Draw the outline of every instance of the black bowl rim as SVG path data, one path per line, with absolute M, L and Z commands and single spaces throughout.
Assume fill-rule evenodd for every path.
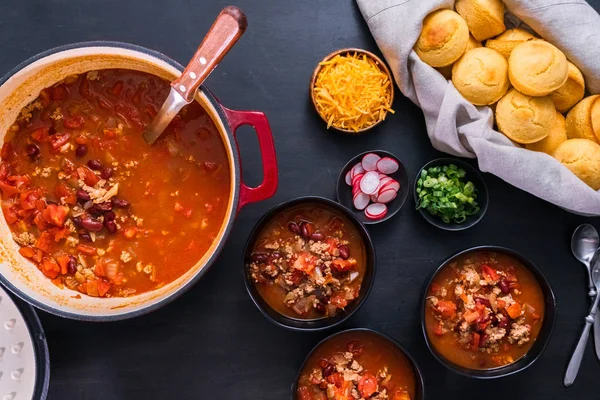
M 465 161 L 458 158 L 446 157 L 434 159 L 426 163 L 418 172 L 413 185 L 413 191 L 415 203 L 418 203 L 417 186 L 419 178 L 423 170 L 435 163 L 440 163 L 444 162 L 449 164 L 453 163 L 462 168 L 467 170 L 468 173 L 478 176 L 483 185 L 477 188 L 479 191 L 478 196 L 483 195 L 485 201 L 480 201 L 480 205 L 484 205 L 475 219 L 468 223 L 454 227 L 447 224 L 440 220 L 437 223 L 428 218 L 425 214 L 426 210 L 422 209 L 417 210 L 428 223 L 440 229 L 448 231 L 460 231 L 468 229 L 474 226 L 482 220 L 487 211 L 489 204 L 489 194 L 488 189 L 482 174 L 479 170 Z M 438 218 L 432 215 L 431 218 Z
M 531 366 L 544 352 L 551 338 L 555 327 L 558 311 L 558 307 L 553 289 L 543 273 L 534 263 L 520 253 L 504 246 L 488 245 L 480 245 L 458 251 L 444 259 L 426 281 L 422 293 L 420 300 L 420 310 L 421 328 L 427 347 L 436 360 L 448 369 L 461 375 L 471 378 L 484 380 L 502 378 L 521 372 Z M 525 267 L 532 271 L 543 290 L 547 289 L 548 292 L 545 298 L 549 296 L 551 300 L 550 304 L 546 304 L 545 315 L 544 320 L 551 316 L 551 324 L 548 328 L 546 340 L 543 342 L 539 351 L 520 367 L 508 372 L 502 372 L 503 369 L 513 368 L 516 364 L 525 360 L 524 356 L 514 362 L 498 368 L 481 370 L 471 369 L 457 365 L 447 360 L 441 356 L 430 342 L 427 333 L 425 321 L 426 301 L 428 290 L 434 278 L 440 270 L 447 266 L 452 260 L 462 255 L 476 251 L 493 251 L 510 255 L 514 257 L 523 263 Z M 491 372 L 497 373 L 493 375 L 483 375 Z
M 353 157 L 343 166 L 338 175 L 338 178 L 336 182 L 336 196 L 338 203 L 343 206 L 341 202 L 340 188 L 345 184 L 345 177 L 344 171 L 353 164 L 357 163 L 357 159 L 362 159 L 366 154 L 373 153 L 380 155 L 380 154 L 384 154 L 393 158 L 401 165 L 405 172 L 407 177 L 407 186 L 410 187 L 410 176 L 405 164 L 394 154 L 388 151 L 375 149 L 375 150 L 366 151 Z M 384 222 L 390 219 L 398 213 L 404 206 L 409 195 L 410 189 L 408 189 L 402 199 L 397 200 L 401 200 L 398 207 L 395 211 L 388 213 L 385 217 L 378 220 L 364 221 L 359 221 L 365 225 L 372 225 Z M 350 209 L 351 213 L 356 211 Z
M 317 196 L 302 196 L 281 203 L 273 207 L 264 214 L 258 221 L 252 229 L 246 241 L 242 255 L 242 270 L 246 290 L 255 305 L 267 320 L 278 326 L 294 331 L 305 332 L 314 332 L 326 330 L 342 324 L 344 322 L 360 309 L 368 297 L 374 284 L 377 267 L 377 256 L 374 243 L 366 227 L 345 207 L 338 203 L 328 198 Z M 269 315 L 260 303 L 255 297 L 251 289 L 252 284 L 250 281 L 246 272 L 246 255 L 254 242 L 253 240 L 257 233 L 272 216 L 283 209 L 303 203 L 309 203 L 311 202 L 321 202 L 343 213 L 350 221 L 355 223 L 357 228 L 366 239 L 364 244 L 367 254 L 373 261 L 371 268 L 372 270 L 370 282 L 360 289 L 365 291 L 362 297 L 353 309 L 337 321 L 323 326 L 313 327 L 301 327 L 291 326 L 276 320 Z M 273 310 L 285 319 L 292 319 L 274 310 Z M 307 323 L 314 320 L 306 320 Z
M 291 400 L 295 400 L 295 394 L 299 378 L 306 364 L 314 352 L 322 345 L 326 342 L 340 335 L 355 332 L 367 332 L 376 335 L 392 344 L 407 358 L 416 379 L 416 389 L 420 389 L 420 397 L 415 398 L 414 400 L 421 400 L 425 399 L 425 387 L 423 375 L 415 359 L 410 352 L 395 339 L 374 329 L 361 327 L 359 328 L 352 328 L 340 331 L 330 335 L 319 341 L 309 352 L 304 359 L 299 368 L 292 383 L 291 390 Z

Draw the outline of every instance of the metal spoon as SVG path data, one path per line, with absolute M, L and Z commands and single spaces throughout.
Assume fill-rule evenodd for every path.
M 588 295 L 593 299 L 597 292 L 597 290 L 592 281 L 590 270 L 590 265 L 594 265 L 596 260 L 600 257 L 600 239 L 597 231 L 591 224 L 582 224 L 574 231 L 571 242 L 571 248 L 574 255 L 577 259 L 585 265 L 588 273 L 588 282 L 589 290 Z M 594 323 L 594 340 L 596 356 L 600 361 L 600 317 Z
M 596 296 L 596 288 L 591 278 L 590 265 L 592 258 L 600 246 L 600 238 L 596 229 L 591 224 L 582 224 L 574 231 L 571 242 L 571 247 L 573 255 L 582 263 L 585 265 L 588 273 L 588 281 L 589 291 L 588 295 L 591 297 Z
M 145 130 L 143 137 L 148 144 L 154 143 L 171 121 L 183 107 L 194 100 L 198 88 L 243 34 L 247 26 L 246 17 L 240 9 L 234 6 L 227 6 L 218 16 L 194 55 L 184 70 L 181 76 L 171 83 L 170 93 L 152 122 Z
M 588 340 L 591 327 L 595 320 L 598 307 L 600 300 L 600 296 L 596 296 L 589 312 L 589 315 L 585 317 L 585 325 L 582 333 L 568 365 L 564 380 L 564 385 L 568 387 L 568 386 L 572 385 L 578 373 Z M 597 288 L 600 284 L 600 260 L 597 260 L 593 266 L 591 274 L 592 281 Z

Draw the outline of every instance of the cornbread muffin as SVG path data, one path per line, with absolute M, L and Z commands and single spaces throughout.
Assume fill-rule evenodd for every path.
M 571 139 L 562 143 L 556 150 L 554 154 L 555 158 L 594 190 L 600 190 L 600 144 L 586 139 Z
M 590 117 L 591 115 L 592 128 L 594 133 L 596 137 L 599 141 L 600 143 L 600 99 L 597 99 L 594 103 L 591 110 Z
M 568 63 L 566 57 L 561 51 L 551 44 L 542 40 L 532 40 L 520 44 L 514 48 L 509 57 L 509 77 L 513 86 L 522 93 L 531 96 L 546 96 L 562 86 L 566 81 L 568 77 Z
M 558 146 L 562 143 L 567 140 L 567 137 L 565 125 L 565 117 L 560 113 L 556 111 L 556 119 L 555 123 L 549 133 L 547 137 L 538 142 L 527 144 L 525 147 L 530 150 L 534 151 L 543 152 L 552 155 Z
M 500 0 L 457 0 L 455 4 L 455 9 L 465 20 L 470 31 L 476 40 L 481 41 L 491 38 L 498 35 L 506 30 L 504 23 L 504 3 Z
M 521 42 L 537 38 L 533 34 L 523 29 L 519 28 L 514 28 L 505 31 L 505 32 L 493 39 L 496 40 L 511 41 L 521 41 Z
M 423 22 L 423 27 L 414 49 L 421 59 L 423 61 L 433 67 L 442 67 L 447 66 L 453 63 L 464 54 L 466 48 L 469 40 L 469 32 L 466 24 L 462 17 L 452 10 L 443 9 L 433 12 L 426 17 Z
M 477 48 L 482 46 L 481 42 L 480 42 L 476 40 L 470 35 L 469 36 L 469 40 L 467 44 L 467 46 L 465 50 L 465 54 L 470 50 Z M 452 77 L 452 72 L 453 64 L 447 66 L 438 68 L 436 69 L 447 79 L 451 79 Z
M 569 61 L 568 63 L 568 77 L 566 82 L 558 89 L 551 93 L 551 97 L 557 110 L 562 113 L 565 113 L 569 110 L 583 98 L 585 90 L 585 84 L 583 75 L 577 67 Z
M 468 51 L 455 63 L 452 72 L 452 80 L 455 87 L 463 96 L 467 100 L 475 105 L 483 106 L 495 103 L 507 92 L 509 83 L 508 78 L 508 64 L 505 58 L 501 54 L 494 50 L 483 47 Z
M 600 139 L 600 130 L 595 131 L 592 122 L 592 109 L 594 112 L 594 117 L 598 118 L 597 116 L 600 112 L 600 95 L 593 95 L 583 99 L 570 110 L 566 118 L 566 128 L 568 139 L 579 138 L 586 139 L 598 142 Z
M 527 144 L 537 142 L 545 138 L 552 129 L 556 121 L 556 111 L 553 102 L 549 96 L 543 97 L 532 97 L 523 94 L 512 88 L 498 103 L 496 109 L 496 122 L 500 131 L 505 134 L 508 138 L 518 143 Z

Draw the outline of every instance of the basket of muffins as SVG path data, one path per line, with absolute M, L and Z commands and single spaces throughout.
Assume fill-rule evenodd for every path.
M 430 13 L 424 18 L 420 34 L 414 46 L 415 51 L 422 61 L 438 70 L 456 89 L 464 99 L 478 107 L 490 107 L 493 113 L 495 128 L 507 137 L 517 146 L 533 151 L 546 153 L 555 158 L 592 189 L 600 191 L 600 95 L 586 93 L 586 82 L 580 69 L 556 46 L 540 37 L 525 24 L 508 30 L 505 24 L 505 6 L 501 0 L 456 0 L 453 9 L 439 9 Z M 575 14 L 573 24 L 578 23 Z M 553 163 L 559 170 L 561 165 Z

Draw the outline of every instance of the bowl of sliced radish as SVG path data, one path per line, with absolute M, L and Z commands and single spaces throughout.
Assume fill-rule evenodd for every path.
M 409 185 L 408 174 L 404 166 L 396 156 L 386 151 L 380 150 L 375 150 L 359 154 L 347 163 L 342 170 L 338 179 L 337 190 L 338 202 L 352 211 L 358 220 L 365 224 L 375 224 L 389 219 L 401 209 L 407 198 L 410 189 Z

